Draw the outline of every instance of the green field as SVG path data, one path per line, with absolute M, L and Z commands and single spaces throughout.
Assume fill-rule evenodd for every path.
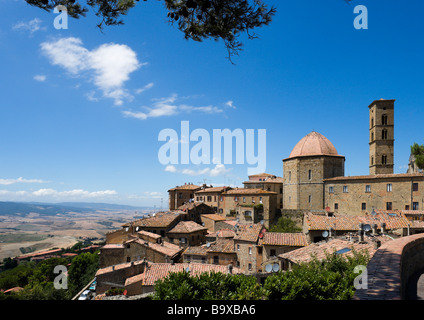
M 41 241 L 47 238 L 47 235 L 38 234 L 34 233 L 11 233 L 7 234 L 0 234 L 0 243 L 15 243 L 31 241 Z

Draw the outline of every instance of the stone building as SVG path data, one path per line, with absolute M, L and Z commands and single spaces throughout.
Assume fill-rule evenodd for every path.
M 179 207 L 185 203 L 192 201 L 194 198 L 194 193 L 202 188 L 201 187 L 201 186 L 194 185 L 190 183 L 187 183 L 181 186 L 177 186 L 168 190 L 169 196 L 169 209 L 170 211 L 175 210 Z
M 179 245 L 183 247 L 194 246 L 200 245 L 205 243 L 205 237 L 207 233 L 207 228 L 200 225 L 193 221 L 181 221 L 171 229 L 167 231 L 167 237 L 169 240 L 169 242 Z
M 195 192 L 194 197 L 195 195 L 195 200 L 198 204 L 198 202 L 203 203 L 213 208 L 213 212 L 216 213 L 218 212 L 218 208 L 220 208 L 220 203 L 222 200 L 221 194 L 226 191 L 232 189 L 229 187 L 211 187 L 207 188 L 203 188 L 200 190 Z
M 245 188 L 260 189 L 277 193 L 277 207 L 281 209 L 283 208 L 283 178 L 270 174 L 266 173 L 257 174 L 248 176 L 249 180 L 243 182 Z
M 241 269 L 244 274 L 253 274 L 257 272 L 262 272 L 262 263 L 263 259 L 262 255 L 263 253 L 262 246 L 258 245 L 261 233 L 262 235 L 265 231 L 264 226 L 259 223 L 255 224 L 238 224 L 237 227 L 236 235 L 234 238 L 234 248 L 237 255 L 237 267 Z
M 316 132 L 311 132 L 299 141 L 290 153 L 289 157 L 283 160 L 284 181 L 283 196 L 284 196 L 283 205 L 284 209 L 319 210 L 324 208 L 324 179 L 341 176 L 344 176 L 344 169 L 345 157 L 338 154 L 336 149 L 332 143 L 323 135 Z
M 222 197 L 223 201 L 221 203 L 222 215 L 225 217 L 236 217 L 241 223 L 257 223 L 262 221 L 267 228 L 274 223 L 275 218 L 277 214 L 277 193 L 260 189 L 246 188 L 235 188 L 222 193 Z
M 237 254 L 235 250 L 234 239 L 228 238 L 219 238 L 213 243 L 211 243 L 207 249 L 207 256 L 209 264 L 222 265 L 231 265 L 235 266 L 237 263 Z

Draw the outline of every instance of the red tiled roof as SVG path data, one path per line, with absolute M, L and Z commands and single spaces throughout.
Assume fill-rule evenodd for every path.
M 162 279 L 174 272 L 183 272 L 188 268 L 191 275 L 197 276 L 205 272 L 216 272 L 227 273 L 227 266 L 221 265 L 208 264 L 196 263 L 178 263 L 174 264 L 166 263 L 153 263 L 148 266 L 147 270 L 143 273 L 126 279 L 125 285 L 128 285 L 137 282 L 141 281 L 143 286 L 153 286 L 157 280 Z M 241 273 L 240 268 L 233 267 L 233 273 Z
M 178 186 L 177 186 L 168 190 L 169 193 L 169 191 L 178 190 L 193 190 L 200 189 L 201 187 L 196 185 L 190 184 L 184 184 L 186 185 Z
M 183 253 L 183 255 L 197 255 L 206 256 L 207 254 L 207 249 L 208 249 L 205 245 L 200 246 L 191 246 L 187 247 Z
M 220 215 L 216 214 L 201 214 L 201 217 L 210 219 L 216 221 L 222 221 L 226 220 L 225 218 Z
M 62 249 L 55 249 L 46 251 L 32 253 L 24 255 L 23 255 L 16 257 L 19 259 L 23 259 L 27 258 L 40 256 L 45 255 L 49 255 L 54 253 L 58 253 L 64 250 Z
M 236 231 L 236 236 L 233 238 L 236 240 L 240 240 L 253 242 L 257 242 L 259 238 L 259 235 L 263 228 L 262 224 L 258 223 L 256 224 L 238 224 L 238 231 Z
M 299 246 L 299 247 L 308 245 L 306 235 L 302 233 L 282 233 L 266 232 L 263 237 L 264 238 L 260 240 L 259 244 L 263 245 L 286 246 Z
M 356 252 L 360 252 L 364 250 L 368 251 L 371 257 L 375 252 L 377 250 L 373 241 L 368 238 L 366 243 L 352 242 L 346 240 L 334 238 L 326 242 L 313 243 L 309 245 L 302 248 L 278 255 L 279 259 L 286 259 L 292 262 L 297 264 L 310 261 L 315 257 L 319 260 L 325 259 L 327 254 L 331 254 L 337 251 L 347 248 L 352 250 L 340 254 L 346 256 L 352 256 L 353 252 L 352 251 L 353 248 Z M 382 243 L 392 240 L 389 238 L 384 236 L 381 236 L 372 238 L 377 239 Z
M 324 179 L 322 180 L 327 182 L 336 181 L 355 180 L 359 180 L 380 179 L 384 179 L 391 178 L 389 179 L 404 178 L 410 178 L 419 177 L 423 178 L 424 174 L 422 173 L 406 173 L 402 174 L 384 174 L 372 175 L 352 176 L 343 176 L 331 178 Z
M 173 257 L 182 251 L 183 249 L 179 247 L 179 246 L 166 241 L 162 241 L 159 245 L 158 243 L 147 242 L 141 239 L 137 238 L 138 239 L 132 239 L 125 242 L 123 243 L 125 244 L 134 242 L 138 243 L 138 244 L 149 248 L 152 250 L 172 258 Z
M 133 226 L 148 227 L 167 227 L 171 224 L 178 218 L 180 214 L 175 212 L 170 212 L 166 213 L 156 213 L 155 216 L 151 217 L 147 217 L 137 220 L 131 222 L 123 225 L 123 227 L 127 227 L 131 225 Z
M 231 189 L 231 187 L 227 187 L 226 186 L 222 187 L 212 187 L 203 189 L 195 192 L 195 194 L 204 193 L 214 193 L 226 191 L 226 190 Z
M 191 233 L 200 231 L 205 230 L 206 232 L 207 228 L 205 227 L 204 227 L 193 221 L 180 221 L 175 227 L 168 231 L 168 233 Z
M 266 196 L 269 195 L 276 194 L 276 192 L 267 191 L 262 189 L 254 188 L 239 188 L 235 189 L 229 190 L 223 193 L 225 195 L 230 195 L 249 194 L 257 194 Z
M 234 240 L 232 239 L 218 238 L 216 242 L 212 244 L 211 244 L 210 248 L 208 248 L 207 252 L 211 252 L 230 253 L 235 253 L 234 246 Z

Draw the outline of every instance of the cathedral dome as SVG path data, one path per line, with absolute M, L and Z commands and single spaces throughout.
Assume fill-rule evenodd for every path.
M 334 146 L 326 137 L 319 133 L 313 131 L 307 135 L 300 140 L 293 149 L 289 157 L 290 158 L 305 156 L 326 155 L 335 156 L 339 156 Z

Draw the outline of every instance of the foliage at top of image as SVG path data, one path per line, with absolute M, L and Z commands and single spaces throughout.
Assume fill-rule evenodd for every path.
M 260 0 L 163 0 L 167 11 L 168 22 L 172 25 L 176 25 L 178 29 L 184 33 L 185 39 L 191 39 L 199 42 L 206 39 L 223 40 L 228 52 L 228 56 L 231 62 L 231 56 L 236 55 L 242 50 L 242 42 L 238 39 L 241 34 L 246 33 L 249 39 L 258 38 L 253 29 L 269 24 L 276 12 L 275 6 L 270 8 Z M 24 0 L 29 4 L 50 12 L 58 5 L 66 6 L 68 15 L 74 18 L 79 18 L 86 15 L 89 6 L 95 10 L 95 14 L 101 19 L 97 25 L 101 30 L 105 24 L 107 26 L 123 24 L 122 16 L 127 14 L 137 4 L 138 0 L 86 0 L 86 5 L 82 4 L 83 0 Z

